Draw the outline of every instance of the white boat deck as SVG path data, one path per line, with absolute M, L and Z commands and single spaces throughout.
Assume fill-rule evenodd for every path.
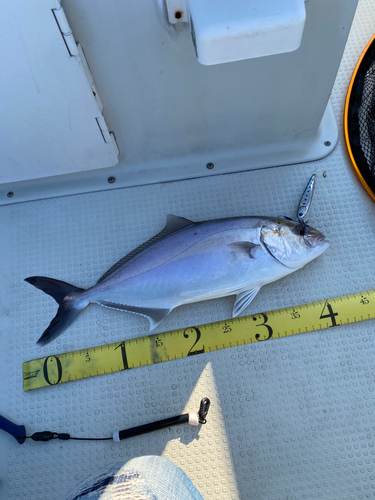
M 261 290 L 245 314 L 270 310 L 375 288 L 375 206 L 358 181 L 348 159 L 342 133 L 343 108 L 347 87 L 357 59 L 375 30 L 375 5 L 372 0 L 361 0 L 332 95 L 332 102 L 340 130 L 339 145 L 325 160 L 304 164 L 54 198 L 0 206 L 1 250 L 1 292 L 0 414 L 26 427 L 28 434 L 44 430 L 67 432 L 76 437 L 110 437 L 113 431 L 188 412 L 197 412 L 202 397 L 209 397 L 212 403 L 206 425 L 200 427 L 178 426 L 118 443 L 63 441 L 17 443 L 12 437 L 0 431 L 0 499 L 61 499 L 80 480 L 105 465 L 143 455 L 157 454 L 168 458 L 185 471 L 206 499 L 360 500 L 375 497 L 375 320 L 231 349 L 24 393 L 22 385 L 22 362 L 31 359 L 147 335 L 148 321 L 142 317 L 94 306 L 87 308 L 70 328 L 54 342 L 36 351 L 32 347 L 56 312 L 55 301 L 23 281 L 27 276 L 46 275 L 85 287 L 91 286 L 115 261 L 163 228 L 168 213 L 196 220 L 242 215 L 285 215 L 294 217 L 300 196 L 312 173 L 318 174 L 315 193 L 308 220 L 329 237 L 331 248 L 306 268 Z M 230 318 L 233 297 L 178 308 L 159 325 L 157 332 Z

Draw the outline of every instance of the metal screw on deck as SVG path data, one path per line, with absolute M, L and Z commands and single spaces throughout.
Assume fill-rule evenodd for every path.
M 331 146 L 331 142 L 329 141 L 325 141 L 324 145 L 328 147 Z
M 206 168 L 209 169 L 213 169 L 214 167 L 214 163 L 210 162 L 206 164 Z
M 10 191 L 10 192 L 7 193 L 7 197 L 9 198 L 13 197 L 14 193 Z
M 112 176 L 108 178 L 108 183 L 112 184 L 113 183 L 116 181 L 116 178 Z

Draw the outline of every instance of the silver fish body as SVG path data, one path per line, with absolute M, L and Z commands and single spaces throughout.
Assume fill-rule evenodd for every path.
M 113 266 L 93 287 L 85 290 L 48 278 L 37 277 L 27 278 L 28 282 L 53 296 L 60 306 L 56 316 L 38 341 L 38 345 L 44 345 L 60 334 L 90 302 L 146 316 L 149 320 L 151 329 L 155 328 L 169 312 L 180 305 L 236 294 L 233 316 L 240 314 L 248 305 L 262 286 L 277 280 L 299 269 L 323 253 L 330 246 L 320 232 L 299 222 L 284 218 L 242 217 L 214 220 L 195 223 L 175 216 L 169 216 L 167 224 L 163 231 Z

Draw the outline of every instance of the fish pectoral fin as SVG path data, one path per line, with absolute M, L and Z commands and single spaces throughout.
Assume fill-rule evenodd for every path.
M 250 258 L 254 258 L 255 257 L 255 253 L 258 248 L 261 248 L 261 245 L 255 244 L 251 242 L 241 241 L 237 242 L 231 243 L 228 246 L 232 249 L 239 254 Z
M 248 290 L 246 290 L 238 294 L 237 293 L 235 304 L 234 304 L 232 316 L 235 317 L 239 315 L 251 302 L 259 291 L 261 287 L 255 287 Z
M 149 320 L 150 326 L 150 331 L 157 327 L 162 320 L 169 314 L 172 308 L 152 308 L 132 306 L 128 305 L 110 302 L 104 301 L 97 301 L 96 303 L 109 308 L 115 309 L 137 314 L 144 316 Z

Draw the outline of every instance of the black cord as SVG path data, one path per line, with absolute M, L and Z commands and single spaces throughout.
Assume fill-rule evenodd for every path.
M 96 441 L 113 440 L 113 438 L 112 437 L 104 438 L 81 438 L 71 437 L 68 439 L 73 440 L 79 440 Z
M 42 432 L 37 432 L 30 436 L 25 436 L 25 439 L 31 439 L 35 441 L 45 441 L 43 442 L 49 441 L 53 439 L 68 440 L 78 440 L 93 441 L 97 441 L 112 440 L 112 437 L 104 438 L 82 438 L 72 437 L 66 433 L 56 433 L 48 431 L 44 431 Z

